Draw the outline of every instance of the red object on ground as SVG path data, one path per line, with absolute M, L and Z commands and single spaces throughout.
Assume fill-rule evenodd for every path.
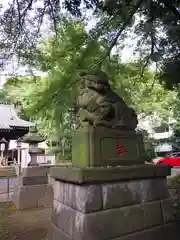
M 156 162 L 158 163 L 155 164 L 162 164 L 171 166 L 175 167 L 173 166 L 180 166 L 180 152 L 176 152 L 169 154 L 163 158 Z

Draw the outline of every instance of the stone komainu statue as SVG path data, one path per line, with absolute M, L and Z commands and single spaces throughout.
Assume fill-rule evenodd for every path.
M 121 97 L 111 90 L 109 82 L 107 77 L 105 73 L 99 72 L 100 73 L 86 74 L 81 74 L 84 80 L 80 88 L 80 93 L 77 99 L 76 106 L 76 115 L 79 121 L 80 126 L 88 124 L 95 126 L 99 125 L 111 128 L 120 128 L 123 130 L 135 130 L 137 126 L 138 121 L 137 120 L 137 116 L 135 112 L 132 108 L 129 108 Z

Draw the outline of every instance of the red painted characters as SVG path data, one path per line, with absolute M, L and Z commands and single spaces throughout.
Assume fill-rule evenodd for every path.
M 121 159 L 126 153 L 127 155 L 128 151 L 126 149 L 122 139 L 120 138 L 116 140 L 116 151 L 120 157 Z

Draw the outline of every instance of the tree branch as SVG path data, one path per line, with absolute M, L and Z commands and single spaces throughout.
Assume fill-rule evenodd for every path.
M 48 3 L 50 7 L 51 11 L 51 15 L 53 22 L 55 32 L 56 36 L 57 39 L 57 32 L 58 34 L 57 25 L 57 19 L 54 13 L 54 9 L 52 4 L 51 1 L 52 0 L 48 0 Z
M 162 3 L 169 9 L 170 9 L 171 12 L 180 19 L 180 13 L 173 4 L 172 1 L 168 0 L 161 0 Z
M 139 0 L 135 6 L 133 8 L 130 14 L 129 15 L 129 16 L 124 22 L 122 26 L 118 31 L 115 37 L 111 43 L 106 53 L 103 57 L 99 59 L 99 61 L 95 63 L 95 65 L 99 64 L 101 67 L 101 65 L 105 59 L 109 56 L 110 56 L 110 54 L 113 48 L 116 44 L 120 36 L 130 22 L 132 18 L 137 11 L 144 1 L 145 0 Z

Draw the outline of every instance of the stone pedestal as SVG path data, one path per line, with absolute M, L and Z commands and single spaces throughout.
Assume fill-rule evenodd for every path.
M 17 209 L 23 209 L 39 207 L 47 207 L 52 205 L 53 201 L 53 191 L 52 187 L 48 182 L 48 175 L 47 173 L 48 171 L 46 167 L 39 166 L 35 166 L 33 167 L 28 167 L 23 169 L 22 174 L 19 178 L 18 180 L 18 184 L 14 189 L 13 201 Z
M 54 190 L 54 203 L 52 220 L 47 239 L 50 240 L 104 240 L 110 239 L 111 240 L 180 240 L 180 233 L 179 224 L 176 220 L 171 200 L 169 197 L 166 179 L 166 175 L 170 175 L 170 168 L 165 166 L 138 165 L 140 166 L 102 167 L 83 168 L 69 167 L 65 168 L 61 167 L 52 167 L 50 176 L 56 179 Z
M 29 166 L 38 166 L 39 164 L 37 162 L 37 157 L 38 157 L 37 153 L 33 154 L 30 152 L 29 152 L 31 159 L 28 165 Z
M 78 129 L 72 139 L 72 162 L 73 166 L 80 167 L 88 167 L 111 166 L 143 164 L 145 160 L 144 158 L 145 154 L 143 140 L 142 136 L 134 131 L 123 131 L 120 129 L 114 129 L 108 128 L 101 126 L 86 126 Z
M 29 154 L 31 159 L 28 165 L 29 166 L 39 166 L 38 162 L 37 161 L 38 156 L 44 153 L 44 151 L 35 144 L 33 145 L 34 144 L 30 144 L 29 149 Z

